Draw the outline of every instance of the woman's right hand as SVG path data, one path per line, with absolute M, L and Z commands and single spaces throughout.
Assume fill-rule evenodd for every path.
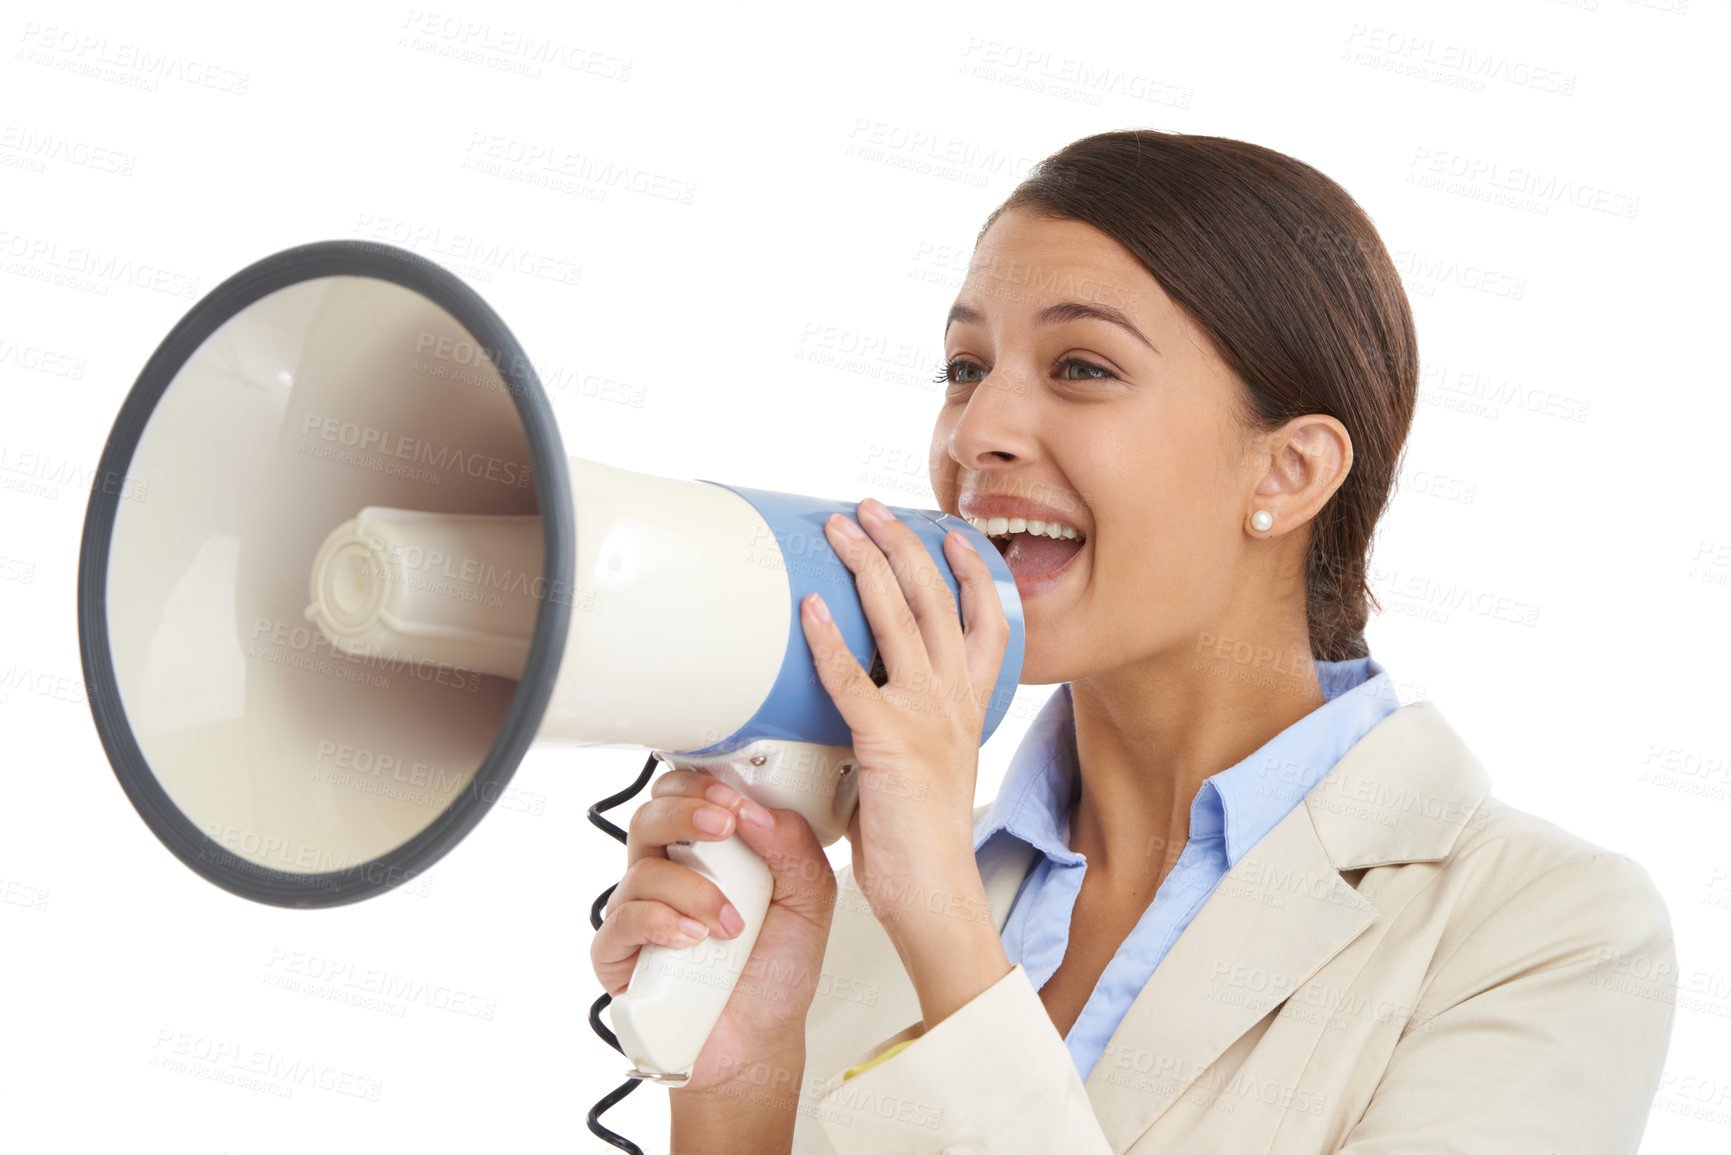
M 787 1093 L 797 1096 L 801 1071 L 763 1071 L 760 1064 L 786 1065 L 803 1053 L 806 1016 L 817 988 L 837 891 L 834 872 L 807 820 L 795 810 L 767 810 L 708 774 L 672 768 L 653 782 L 650 797 L 629 820 L 626 872 L 604 908 L 604 921 L 592 939 L 591 956 L 595 975 L 615 998 L 627 989 L 642 945 L 686 947 L 707 937 L 734 938 L 743 925 L 719 888 L 696 872 L 667 858 L 666 846 L 680 840 L 721 841 L 738 830 L 744 842 L 767 862 L 774 880 L 771 902 L 744 973 L 699 1055 L 684 1092 L 703 1094 L 743 1079 L 759 1086 L 792 1083 Z

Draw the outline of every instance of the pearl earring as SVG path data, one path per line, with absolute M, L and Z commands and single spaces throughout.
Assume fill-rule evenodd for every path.
M 1267 531 L 1272 527 L 1274 519 L 1272 514 L 1266 510 L 1256 510 L 1253 515 L 1251 521 L 1255 529 L 1259 531 Z

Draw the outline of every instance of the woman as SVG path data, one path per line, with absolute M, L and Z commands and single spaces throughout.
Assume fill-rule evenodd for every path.
M 1341 187 L 1294 159 L 1237 141 L 1134 130 L 1081 139 L 1043 162 L 987 221 L 945 331 L 947 388 L 932 438 L 931 481 L 944 511 L 982 520 L 1015 572 L 1027 628 L 1022 682 L 1060 685 L 1028 732 L 994 804 L 971 810 L 984 708 L 1009 635 L 985 565 L 956 533 L 944 542 L 965 621 L 914 534 L 870 500 L 825 528 L 856 581 L 890 678 L 880 689 L 851 657 L 815 594 L 801 609 L 820 677 L 852 730 L 863 774 L 849 869 L 836 880 L 803 818 L 762 808 L 700 774 L 668 772 L 631 822 L 628 868 L 593 944 L 593 964 L 609 992 L 625 988 L 638 947 L 736 933 L 739 921 L 713 886 L 663 856 L 669 842 L 741 834 L 773 863 L 777 894 L 746 973 L 686 1088 L 671 1093 L 675 1152 L 1595 1152 L 1635 1150 L 1670 1036 L 1673 941 L 1663 902 L 1639 865 L 1490 798 L 1485 772 L 1432 703 L 1401 706 L 1365 645 L 1367 553 L 1413 416 L 1418 372 L 1413 321 L 1397 273 L 1371 223 Z

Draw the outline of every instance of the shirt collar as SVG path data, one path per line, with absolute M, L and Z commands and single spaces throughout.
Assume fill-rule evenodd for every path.
M 1399 705 L 1386 671 L 1373 657 L 1313 664 L 1325 703 L 1288 727 L 1247 758 L 1205 780 L 1191 805 L 1190 837 L 1193 842 L 1223 836 L 1229 868 L 1286 816 L 1303 796 L 1360 738 Z M 973 827 L 975 853 L 1000 832 L 1019 838 L 1061 865 L 1082 864 L 1086 859 L 1068 848 L 1070 802 L 1078 782 L 1073 699 L 1069 682 L 1063 684 L 1048 698 L 1013 755 L 997 797 Z
M 1068 848 L 1068 819 L 1072 794 L 1078 780 L 1072 690 L 1066 681 L 1053 692 L 1035 718 L 1012 757 L 996 799 L 975 825 L 974 846 L 976 853 L 999 831 L 1008 832 L 1060 863 L 1077 864 L 1085 859 Z

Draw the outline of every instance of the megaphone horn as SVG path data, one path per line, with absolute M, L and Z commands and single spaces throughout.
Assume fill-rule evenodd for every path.
M 95 725 L 122 788 L 150 829 L 186 866 L 237 896 L 285 907 L 329 907 L 377 895 L 425 870 L 467 834 L 496 800 L 533 740 L 644 746 L 672 765 L 712 772 L 766 805 L 800 810 L 825 846 L 843 834 L 858 796 L 849 729 L 818 680 L 797 614 L 803 596 L 821 591 L 852 653 L 869 669 L 877 652 L 849 570 L 829 547 L 821 526 L 852 503 L 643 474 L 568 455 L 532 364 L 498 316 L 456 276 L 410 252 L 368 242 L 333 241 L 292 248 L 246 267 L 203 298 L 161 342 L 123 402 L 102 456 L 99 476 L 123 481 L 91 489 L 77 580 L 81 653 Z M 668 850 L 715 882 L 747 922 L 742 935 L 679 950 L 648 945 L 610 1015 L 635 1077 L 683 1084 L 749 956 L 770 898 L 768 869 L 737 837 Z M 970 534 L 990 567 L 1012 631 L 980 739 L 989 738 L 1012 700 L 1022 665 L 1022 616 L 1013 578 L 998 552 L 969 523 L 936 510 L 898 509 L 956 591 L 940 542 L 952 528 Z

